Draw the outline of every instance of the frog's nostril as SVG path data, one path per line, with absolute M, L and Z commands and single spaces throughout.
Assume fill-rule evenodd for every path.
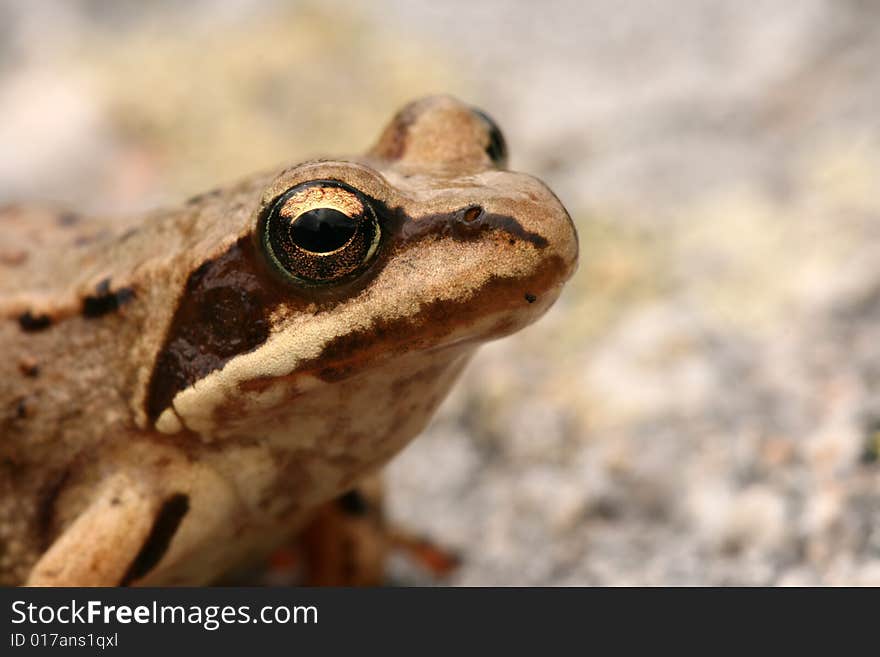
M 464 211 L 462 218 L 464 222 L 471 223 L 481 218 L 483 211 L 482 207 L 478 206 L 473 206 Z

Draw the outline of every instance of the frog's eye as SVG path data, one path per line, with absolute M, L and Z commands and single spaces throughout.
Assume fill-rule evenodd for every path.
M 488 142 L 485 148 L 487 154 L 495 165 L 501 168 L 506 167 L 508 155 L 506 143 L 503 134 L 498 126 L 492 118 L 484 112 L 476 108 L 472 108 L 473 111 L 486 125 L 488 133 Z
M 312 181 L 295 186 L 275 199 L 264 216 L 260 228 L 262 246 L 271 263 L 285 275 L 301 282 L 316 284 L 332 283 L 355 275 L 369 262 L 376 251 L 382 233 L 373 208 L 364 196 L 352 188 L 335 181 Z

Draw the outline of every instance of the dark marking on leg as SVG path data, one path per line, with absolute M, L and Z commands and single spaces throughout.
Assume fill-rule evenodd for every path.
M 537 299 L 536 295 L 530 293 L 526 293 L 525 296 L 525 300 L 530 304 L 534 303 Z
M 123 578 L 119 585 L 125 586 L 149 573 L 161 560 L 167 550 L 183 519 L 189 510 L 189 496 L 179 493 L 171 496 L 165 501 L 157 514 L 152 528 L 144 544 Z
M 125 287 L 112 291 L 110 285 L 110 279 L 107 278 L 98 283 L 95 289 L 95 295 L 86 296 L 83 301 L 82 315 L 90 319 L 98 318 L 118 310 L 124 305 L 134 299 L 135 294 L 133 288 Z
M 61 493 L 70 478 L 71 470 L 68 468 L 63 471 L 52 481 L 40 491 L 37 504 L 36 517 L 37 534 L 44 549 L 49 547 L 53 538 L 51 532 L 53 524 L 56 504 Z
M 52 322 L 51 318 L 45 314 L 34 314 L 29 311 L 27 311 L 18 316 L 19 327 L 26 332 L 34 332 L 41 331 L 51 326 Z

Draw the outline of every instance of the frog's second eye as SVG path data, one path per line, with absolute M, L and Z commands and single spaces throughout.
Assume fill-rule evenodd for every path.
M 494 120 L 486 113 L 476 108 L 471 109 L 485 124 L 488 132 L 487 141 L 485 148 L 486 153 L 495 165 L 501 168 L 506 167 L 508 155 L 506 143 L 502 132 Z
M 314 181 L 295 186 L 275 199 L 262 219 L 260 230 L 262 246 L 271 263 L 285 275 L 301 282 L 314 284 L 331 283 L 346 279 L 361 271 L 369 263 L 378 246 L 381 230 L 373 208 L 365 197 L 356 190 L 335 181 Z

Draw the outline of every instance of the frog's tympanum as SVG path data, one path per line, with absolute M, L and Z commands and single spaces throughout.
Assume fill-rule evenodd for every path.
M 546 312 L 575 268 L 578 247 L 572 221 L 554 194 L 535 178 L 505 170 L 505 140 L 488 116 L 446 96 L 411 103 L 395 116 L 374 147 L 362 156 L 313 160 L 194 197 L 180 207 L 131 220 L 95 218 L 13 205 L 0 213 L 0 583 L 44 585 L 203 584 L 259 560 L 302 533 L 315 514 L 377 470 L 421 431 L 478 345 L 519 330 Z

